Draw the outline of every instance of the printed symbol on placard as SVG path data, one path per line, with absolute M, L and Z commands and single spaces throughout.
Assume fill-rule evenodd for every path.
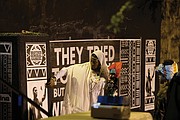
M 0 94 L 0 102 L 6 102 L 10 103 L 11 102 L 11 98 L 9 94 Z
M 33 65 L 40 65 L 42 61 L 42 55 L 43 57 L 41 48 L 38 44 L 34 44 L 31 48 L 30 53 L 30 59 Z
M 32 80 L 45 79 L 47 78 L 47 71 L 46 67 L 43 67 L 39 68 L 27 68 L 27 80 Z
M 145 104 L 147 104 L 154 103 L 155 99 L 154 96 L 150 96 L 152 97 L 147 97 L 145 100 Z
M 0 54 L 2 54 L 11 55 L 12 53 L 12 44 L 10 43 L 0 43 Z
M 147 41 L 146 42 L 146 54 L 149 55 L 154 55 L 156 50 L 155 51 L 156 44 L 154 40 L 149 40 Z

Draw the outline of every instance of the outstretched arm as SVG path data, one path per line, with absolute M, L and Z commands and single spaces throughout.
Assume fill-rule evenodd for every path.
M 56 74 L 50 78 L 50 79 L 46 84 L 46 86 L 54 87 L 55 83 L 58 79 L 63 78 L 63 80 L 65 76 L 66 77 L 68 69 L 67 71 L 67 68 L 63 68 L 58 72 L 56 73 L 58 74 Z
M 45 85 L 44 92 L 44 96 L 43 94 L 42 102 L 45 100 L 46 96 L 46 87 Z
M 154 77 L 155 73 L 155 68 L 153 71 L 152 79 Z

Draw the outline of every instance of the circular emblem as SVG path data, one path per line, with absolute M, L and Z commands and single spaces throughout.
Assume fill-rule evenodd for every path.
M 30 52 L 30 59 L 32 62 L 32 64 L 36 66 L 41 64 L 42 60 L 42 50 L 40 46 L 36 44 L 32 46 Z

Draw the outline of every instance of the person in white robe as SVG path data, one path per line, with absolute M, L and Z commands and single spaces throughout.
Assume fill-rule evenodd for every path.
M 64 101 L 62 107 L 62 111 L 61 115 L 74 113 L 81 112 L 89 111 L 94 103 L 97 103 L 97 99 L 99 95 L 104 95 L 104 89 L 105 83 L 109 78 L 109 72 L 105 59 L 104 53 L 99 50 L 92 52 L 92 54 L 89 62 L 84 62 L 86 63 L 72 65 L 68 67 L 62 68 L 55 76 L 56 80 L 60 78 L 65 76 L 67 81 L 65 92 Z

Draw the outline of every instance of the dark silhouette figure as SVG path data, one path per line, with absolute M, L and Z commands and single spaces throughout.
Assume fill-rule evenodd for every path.
M 33 87 L 33 98 L 34 96 L 33 100 L 35 103 L 41 106 L 42 106 L 42 103 L 45 99 L 46 95 L 46 89 L 44 90 L 44 94 L 41 100 L 39 100 L 37 96 L 38 96 L 37 87 Z M 33 120 L 41 119 L 42 117 L 41 112 L 40 114 L 40 110 L 39 110 L 33 106 L 31 106 L 32 117 L 31 115 L 32 119 Z
M 150 67 L 148 70 L 148 75 L 146 76 L 147 78 L 146 84 L 146 88 L 147 96 L 151 96 L 151 95 L 152 91 L 151 93 L 152 88 L 151 83 L 154 76 L 154 71 L 152 77 L 150 74 Z
M 105 94 L 104 92 L 105 96 L 118 96 L 118 91 L 119 93 L 118 88 L 118 78 L 116 77 L 116 73 L 115 69 L 111 69 L 110 72 L 110 80 L 106 83 L 105 88 Z

